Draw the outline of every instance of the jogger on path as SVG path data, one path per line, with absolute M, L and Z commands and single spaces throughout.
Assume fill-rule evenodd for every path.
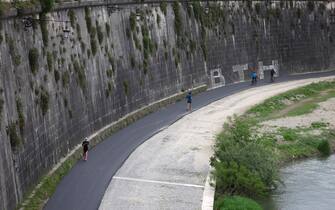
M 83 142 L 82 141 L 83 153 L 83 160 L 87 161 L 88 155 L 88 150 L 89 142 L 87 136 Z

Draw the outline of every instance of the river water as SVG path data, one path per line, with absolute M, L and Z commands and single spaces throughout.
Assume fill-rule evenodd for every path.
M 280 186 L 272 195 L 271 201 L 263 202 L 264 209 L 268 210 L 335 210 L 335 154 L 326 159 L 310 159 L 293 163 L 281 169 L 281 178 L 285 185 Z

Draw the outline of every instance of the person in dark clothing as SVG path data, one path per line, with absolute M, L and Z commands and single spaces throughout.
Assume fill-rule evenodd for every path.
M 270 72 L 271 78 L 271 82 L 275 82 L 274 81 L 275 70 L 273 69 L 272 68 Z
M 186 98 L 187 102 L 187 110 L 190 111 L 192 110 L 192 92 L 191 91 L 187 94 Z
M 83 153 L 83 160 L 87 161 L 88 155 L 88 150 L 89 142 L 87 136 L 83 142 L 82 141 Z

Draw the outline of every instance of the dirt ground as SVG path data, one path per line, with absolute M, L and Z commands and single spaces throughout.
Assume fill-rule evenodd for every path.
M 333 129 L 335 129 L 335 98 L 331 98 L 323 102 L 318 103 L 319 107 L 316 109 L 311 113 L 299 116 L 285 117 L 266 121 L 261 123 L 263 131 L 267 130 L 268 131 L 272 131 L 277 127 L 293 128 L 302 127 L 309 127 L 314 123 L 320 122 L 328 124 L 328 128 Z

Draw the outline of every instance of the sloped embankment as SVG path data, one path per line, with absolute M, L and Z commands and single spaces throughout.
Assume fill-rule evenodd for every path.
M 216 191 L 216 208 L 219 209 L 231 203 L 228 196 L 242 195 L 247 197 L 254 198 L 266 196 L 280 183 L 278 172 L 279 167 L 286 162 L 306 157 L 321 155 L 326 156 L 330 154 L 334 148 L 335 136 L 335 114 L 334 110 L 335 104 L 335 81 L 315 83 L 275 96 L 252 108 L 245 114 L 240 117 L 235 117 L 225 124 L 223 132 L 218 135 L 215 147 L 215 154 L 212 159 L 211 163 L 216 169 L 214 173 L 217 182 Z M 239 206 L 249 206 L 249 200 L 235 199 L 234 205 Z M 251 203 L 250 209 L 260 209 L 252 203 Z

